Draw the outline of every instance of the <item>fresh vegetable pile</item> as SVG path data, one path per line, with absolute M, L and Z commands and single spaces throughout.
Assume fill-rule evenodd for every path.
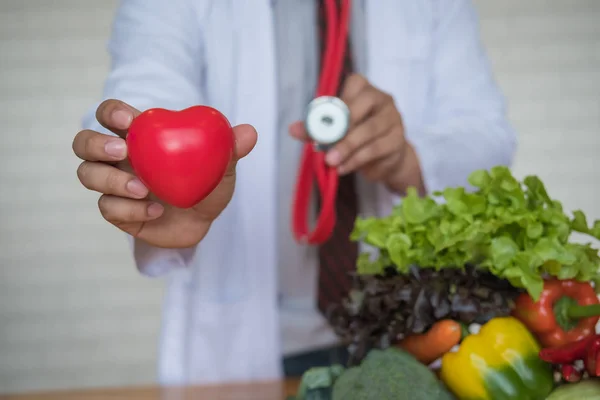
M 570 241 L 571 233 L 576 232 L 600 239 L 600 220 L 589 226 L 582 210 L 566 215 L 560 202 L 551 198 L 539 178 L 530 176 L 519 182 L 506 167 L 496 167 L 488 171 L 475 171 L 468 180 L 474 190 L 453 187 L 421 199 L 413 189 L 388 217 L 357 219 L 352 238 L 376 248 L 377 258 L 366 252 L 360 256 L 354 276 L 354 288 L 330 315 L 330 321 L 336 332 L 347 345 L 351 357 L 348 365 L 309 371 L 303 378 L 303 389 L 296 399 L 418 399 L 428 387 L 445 389 L 434 395 L 428 392 L 428 399 L 446 398 L 446 388 L 458 399 L 600 399 L 600 336 L 595 333 L 600 317 L 600 302 L 595 290 L 600 282 L 600 257 L 593 245 Z M 432 370 L 437 370 L 440 386 L 431 386 Z M 374 358 L 384 368 L 370 370 Z

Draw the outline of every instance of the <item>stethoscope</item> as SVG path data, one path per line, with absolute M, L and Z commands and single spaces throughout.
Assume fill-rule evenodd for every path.
M 341 0 L 339 11 L 335 0 L 325 0 L 327 27 L 323 60 L 315 99 L 308 104 L 305 120 L 305 128 L 310 139 L 304 146 L 297 179 L 295 197 L 293 207 L 293 232 L 296 240 L 301 243 L 318 244 L 325 242 L 332 234 L 336 221 L 336 212 L 335 207 L 339 178 L 336 168 L 330 167 L 325 163 L 325 152 L 345 136 L 349 128 L 350 114 L 348 106 L 337 96 L 347 42 L 350 14 L 350 0 Z M 308 220 L 311 196 L 315 178 L 321 200 L 321 205 L 315 228 L 309 232 Z

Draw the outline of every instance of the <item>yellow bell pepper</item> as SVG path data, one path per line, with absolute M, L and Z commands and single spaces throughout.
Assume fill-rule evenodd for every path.
M 550 365 L 541 360 L 538 355 L 540 347 L 536 340 L 523 324 L 514 317 L 499 317 L 491 320 L 482 326 L 478 334 L 468 335 L 462 342 L 458 351 L 445 354 L 442 358 L 441 379 L 459 400 L 502 400 L 506 399 L 517 400 L 544 400 L 553 389 L 553 373 Z

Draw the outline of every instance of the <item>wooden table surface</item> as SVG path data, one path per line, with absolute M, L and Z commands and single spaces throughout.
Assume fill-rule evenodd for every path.
M 192 400 L 284 400 L 286 396 L 295 394 L 299 383 L 295 380 L 278 382 L 243 384 L 235 384 L 219 386 L 175 387 L 150 387 L 103 389 L 43 392 L 9 395 L 0 395 L 0 400 L 72 400 L 87 399 L 98 400 L 102 399 L 119 400 Z

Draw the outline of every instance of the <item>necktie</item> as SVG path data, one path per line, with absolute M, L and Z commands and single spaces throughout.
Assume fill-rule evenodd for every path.
M 319 256 L 318 305 L 320 311 L 326 316 L 333 305 L 339 304 L 349 291 L 351 287 L 351 281 L 349 273 L 355 269 L 358 252 L 358 245 L 348 239 L 353 227 L 358 211 L 358 204 L 353 173 L 348 175 L 340 176 L 336 204 L 337 220 L 333 233 L 328 241 L 321 245 L 318 252 Z M 319 0 L 319 17 L 321 60 L 323 56 L 324 43 L 326 36 L 326 22 L 324 0 Z M 340 90 L 345 79 L 352 70 L 351 47 L 348 43 L 341 77 Z

